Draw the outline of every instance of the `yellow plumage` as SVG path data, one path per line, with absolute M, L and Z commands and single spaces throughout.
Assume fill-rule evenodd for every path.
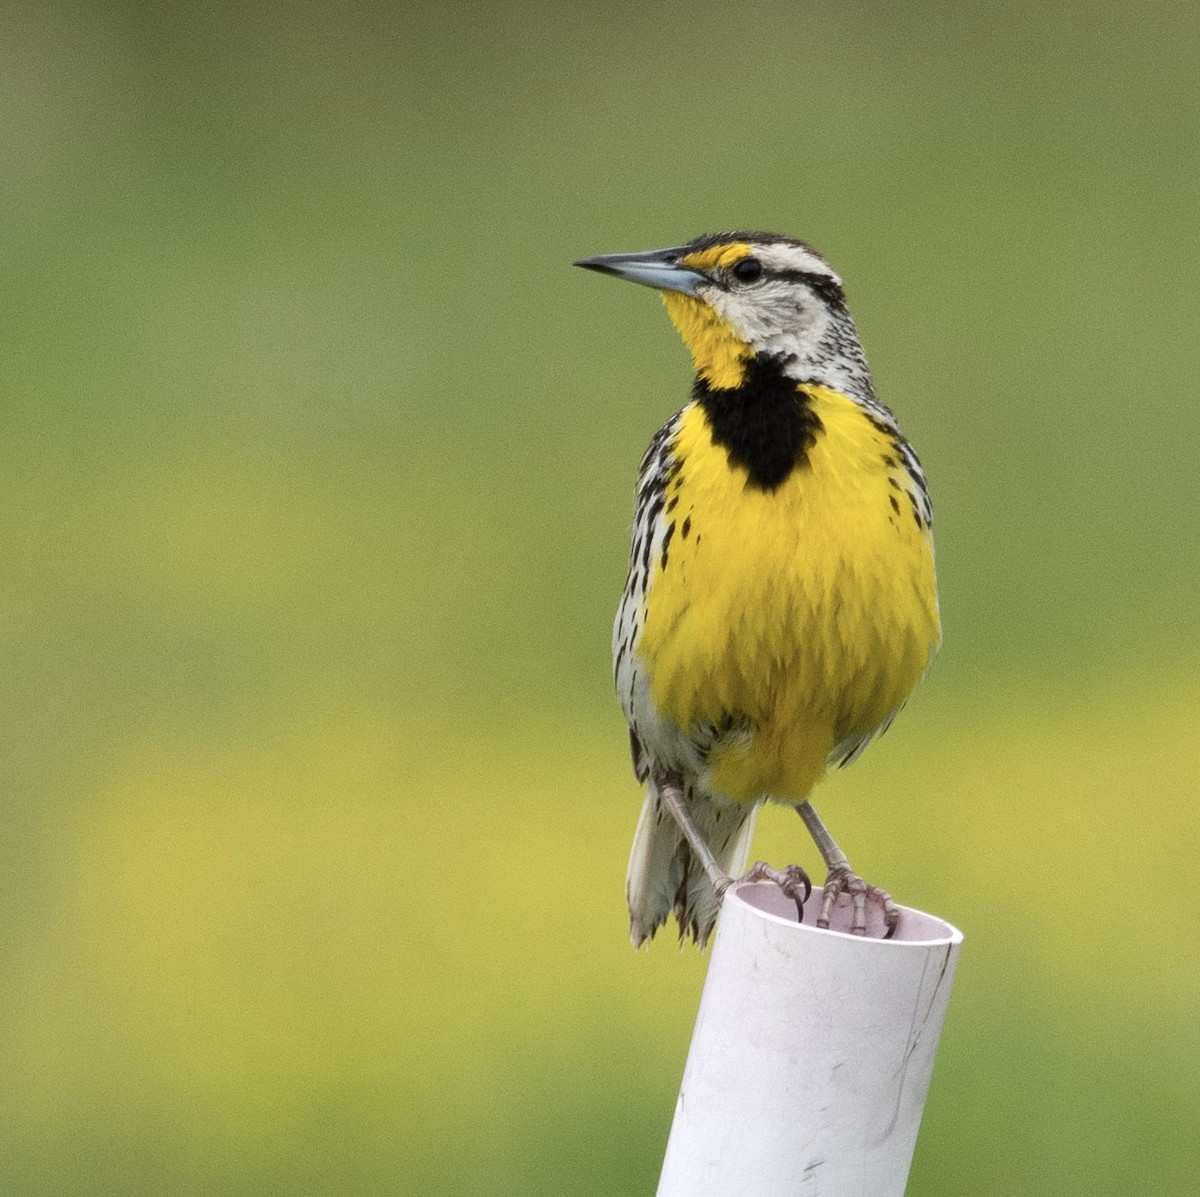
M 889 484 L 897 472 L 886 465 L 892 445 L 853 401 L 825 387 L 807 387 L 807 395 L 825 430 L 809 452 L 809 467 L 795 471 L 775 492 L 746 487 L 745 473 L 730 468 L 724 448 L 714 444 L 704 409 L 694 404 L 685 411 L 674 446 L 680 469 L 667 494 L 678 499 L 666 568 L 655 560 L 645 605 L 646 619 L 639 646 L 658 710 L 682 728 L 719 721 L 732 711 L 744 716 L 755 732 L 718 749 L 709 763 L 713 787 L 740 802 L 753 802 L 765 795 L 794 803 L 806 799 L 838 744 L 866 739 L 897 711 L 921 676 L 939 636 L 931 537 L 918 523 L 903 492 Z

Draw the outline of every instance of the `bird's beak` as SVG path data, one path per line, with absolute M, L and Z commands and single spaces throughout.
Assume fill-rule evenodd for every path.
M 602 255 L 578 260 L 575 265 L 661 290 L 673 291 L 695 297 L 698 285 L 711 281 L 703 274 L 677 263 L 687 251 L 686 246 L 665 249 L 632 253 Z

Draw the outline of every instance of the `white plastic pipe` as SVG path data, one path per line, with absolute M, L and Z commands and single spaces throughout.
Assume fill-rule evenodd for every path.
M 771 883 L 733 886 L 725 898 L 659 1184 L 658 1197 L 794 1197 L 900 1197 L 904 1192 L 962 938 L 956 928 L 930 915 L 902 906 L 895 938 L 883 941 L 880 913 L 865 938 L 848 935 L 849 909 L 837 907 L 828 932 L 812 927 L 822 891 L 815 889 L 799 924 L 794 904 Z

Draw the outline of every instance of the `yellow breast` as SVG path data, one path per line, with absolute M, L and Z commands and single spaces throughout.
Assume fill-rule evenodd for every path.
M 743 802 L 768 795 L 787 801 L 803 801 L 823 772 L 830 754 L 868 736 L 891 720 L 927 667 L 940 638 L 931 535 L 909 500 L 892 438 L 852 400 L 826 387 L 805 386 L 822 430 L 802 463 L 773 491 L 748 486 L 746 470 L 730 465 L 725 447 L 715 444 L 705 411 L 695 403 L 684 412 L 674 446 L 678 468 L 664 498 L 672 528 L 666 552 L 653 566 L 638 649 L 658 712 L 699 741 L 717 734 L 708 762 L 714 787 Z

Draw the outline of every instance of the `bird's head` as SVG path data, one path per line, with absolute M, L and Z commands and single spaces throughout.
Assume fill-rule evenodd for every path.
M 666 249 L 586 258 L 574 264 L 658 289 L 693 358 L 698 373 L 711 388 L 735 388 L 743 381 L 746 363 L 757 355 L 775 358 L 798 380 L 821 382 L 854 393 L 870 394 L 870 378 L 854 327 L 845 306 L 841 280 L 821 255 L 799 240 L 760 231 L 705 234 L 684 245 Z

